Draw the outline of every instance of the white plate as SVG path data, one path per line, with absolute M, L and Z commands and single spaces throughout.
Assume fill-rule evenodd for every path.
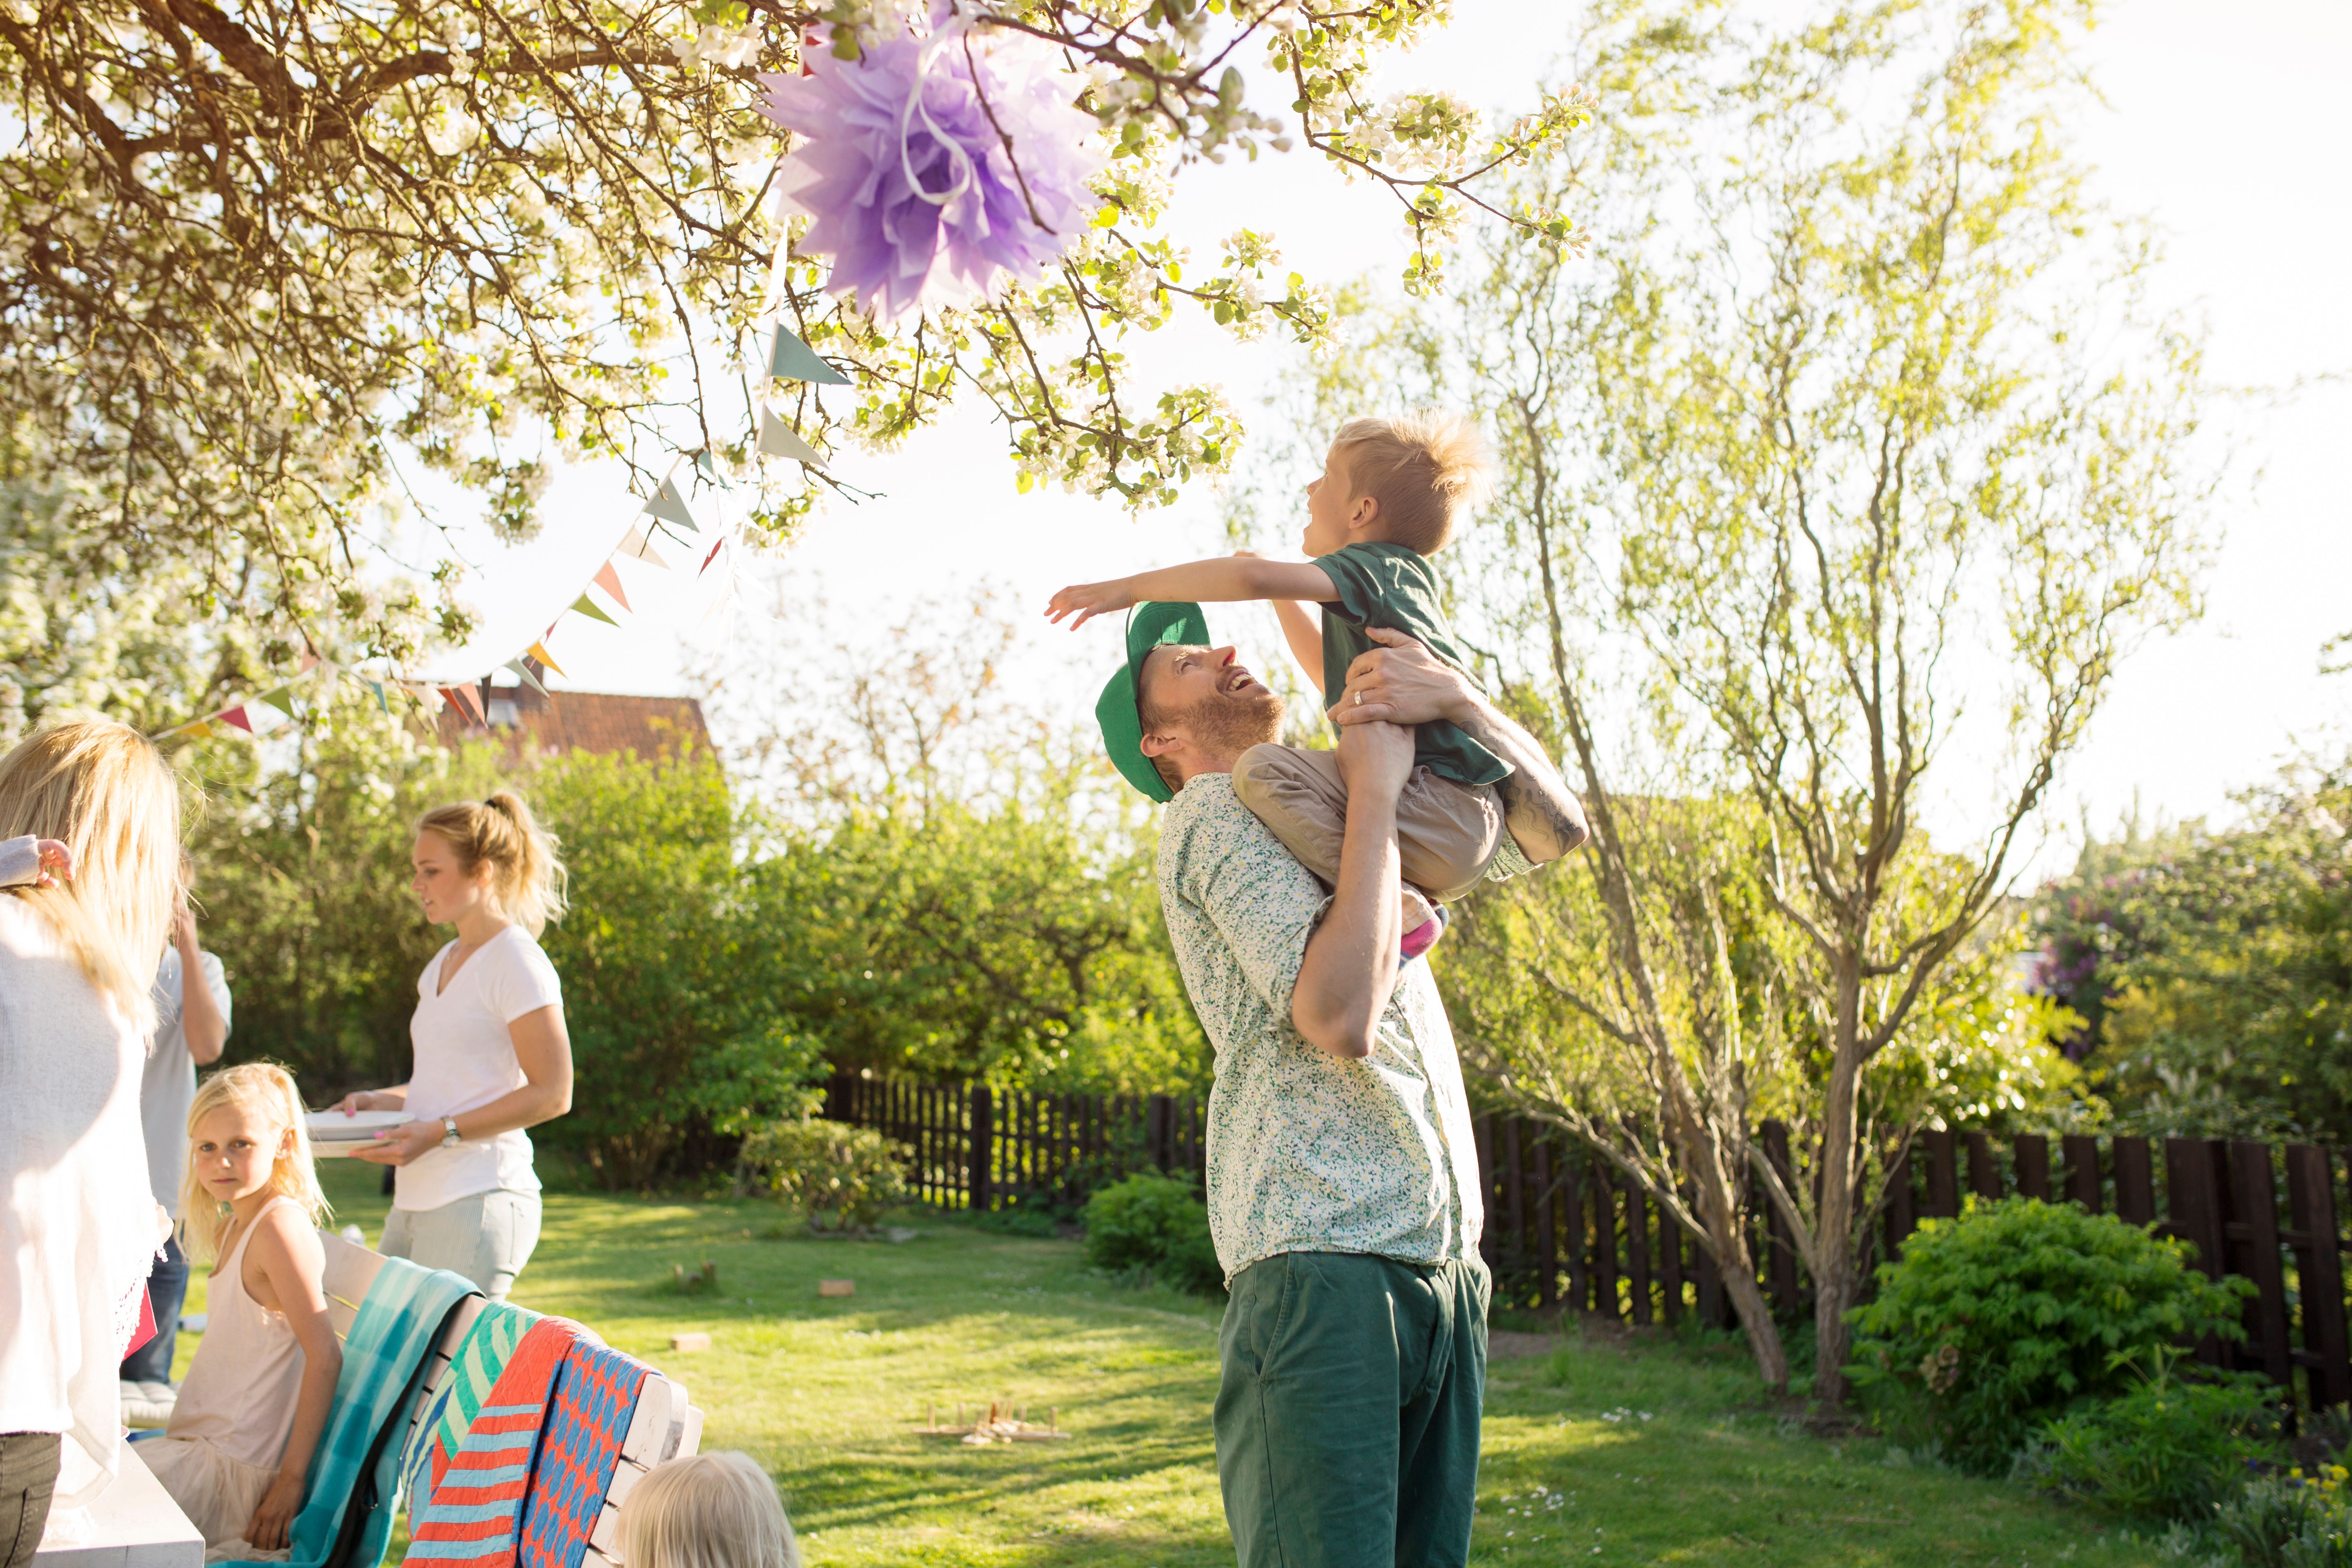
M 331 1111 L 307 1113 L 306 1128 L 315 1157 L 348 1157 L 354 1146 L 375 1142 L 375 1132 L 403 1124 L 410 1119 L 402 1111 L 364 1111 L 349 1114 Z

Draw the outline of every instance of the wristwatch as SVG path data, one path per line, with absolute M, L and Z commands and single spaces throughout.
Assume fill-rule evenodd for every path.
M 439 1145 L 446 1148 L 457 1146 L 462 1141 L 456 1120 L 453 1116 L 445 1116 L 442 1120 L 444 1133 Z

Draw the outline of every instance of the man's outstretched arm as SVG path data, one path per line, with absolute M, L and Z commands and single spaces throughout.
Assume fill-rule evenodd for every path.
M 1401 968 L 1400 856 L 1396 842 L 1396 800 L 1412 768 L 1413 737 L 1410 728 L 1374 722 L 1351 726 L 1339 736 L 1337 759 L 1348 789 L 1348 807 L 1339 879 L 1330 905 L 1306 947 L 1291 995 L 1291 1023 L 1308 1043 L 1335 1057 L 1358 1059 L 1370 1055 L 1378 1020 L 1386 1008 Z
M 1560 858 L 1583 844 L 1591 835 L 1580 804 L 1535 738 L 1483 698 L 1465 677 L 1402 633 L 1370 627 L 1367 635 L 1384 646 L 1360 656 L 1350 666 L 1345 694 L 1336 698 L 1331 716 L 1341 728 L 1377 722 L 1407 725 L 1449 720 L 1512 767 L 1513 773 L 1498 785 L 1507 827 L 1528 859 L 1538 865 Z

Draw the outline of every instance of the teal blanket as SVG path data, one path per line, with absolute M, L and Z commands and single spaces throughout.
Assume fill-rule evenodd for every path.
M 378 1568 L 387 1544 L 400 1495 L 399 1460 L 407 1423 L 415 1407 L 428 1356 L 457 1308 L 477 1289 L 469 1280 L 450 1272 L 426 1269 L 401 1258 L 387 1258 L 362 1302 L 343 1348 L 342 1364 L 326 1433 L 311 1465 L 308 1500 L 291 1526 L 291 1568 Z

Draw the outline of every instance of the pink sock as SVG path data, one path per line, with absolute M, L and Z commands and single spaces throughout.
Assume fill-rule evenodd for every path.
M 1442 906 L 1432 906 L 1435 911 L 1434 917 L 1403 935 L 1399 945 L 1402 957 L 1408 960 L 1421 956 L 1430 950 L 1445 931 L 1447 923 Z

